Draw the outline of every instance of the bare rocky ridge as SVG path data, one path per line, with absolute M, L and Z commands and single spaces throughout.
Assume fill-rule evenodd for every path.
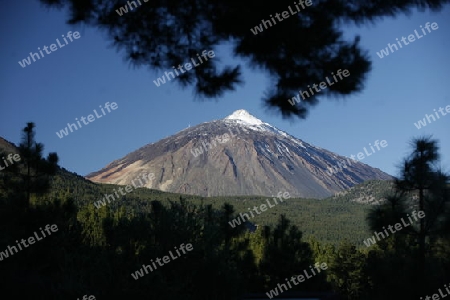
M 8 153 L 18 153 L 18 150 L 16 146 L 12 143 L 6 140 L 1 137 L 0 138 L 0 150 L 5 152 Z
M 346 158 L 307 143 L 288 134 L 252 116 L 244 110 L 239 110 L 224 119 L 208 122 L 185 129 L 174 135 L 143 147 L 110 164 L 98 171 L 87 175 L 86 178 L 95 182 L 120 184 L 125 185 L 129 184 L 143 172 L 154 173 L 156 179 L 148 183 L 146 187 L 165 191 L 206 196 L 255 195 L 272 196 L 281 191 L 288 191 L 292 197 L 324 198 L 370 179 L 391 180 L 391 176 L 377 169 L 356 161 L 338 173 L 331 174 L 327 170 Z

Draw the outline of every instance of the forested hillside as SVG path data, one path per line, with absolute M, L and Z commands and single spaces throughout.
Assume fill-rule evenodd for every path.
M 388 195 L 394 191 L 395 187 L 393 181 L 379 180 L 369 180 L 361 184 L 356 185 L 342 192 L 338 193 L 329 198 L 341 201 L 347 202 L 351 201 L 354 202 L 372 204 L 379 204 L 383 203 Z
M 345 300 L 411 299 L 435 292 L 450 280 L 450 255 L 448 207 L 450 195 L 449 176 L 422 162 L 435 160 L 436 142 L 426 139 L 417 141 L 417 147 L 395 184 L 396 189 L 379 206 L 356 203 L 353 196 L 347 199 L 286 199 L 249 220 L 260 226 L 254 231 L 248 225 L 231 223 L 244 212 L 269 200 L 262 197 L 209 198 L 191 197 L 138 188 L 98 209 L 92 204 L 119 186 L 95 184 L 57 167 L 58 157 L 54 152 L 42 158 L 42 145 L 33 142 L 33 127 L 31 123 L 24 129 L 25 138 L 18 150 L 22 159 L 0 173 L 0 272 L 2 291 L 23 299 L 75 299 L 84 295 L 95 295 L 96 299 L 144 299 L 151 295 L 152 299 L 177 300 L 181 297 L 186 300 L 222 300 L 241 299 L 243 294 L 268 292 L 287 279 L 310 270 L 315 263 L 327 266 L 323 271 L 292 287 L 290 291 L 332 291 Z M 410 220 L 409 227 L 374 241 L 372 245 L 360 242 L 373 236 L 374 231 L 387 233 L 387 227 L 399 223 L 401 219 Z M 420 197 L 411 199 L 408 195 L 411 190 L 420 190 L 424 187 L 417 183 L 417 176 L 425 175 L 430 185 L 419 193 Z M 373 182 L 354 190 L 375 190 L 381 195 L 383 185 Z M 426 221 L 413 223 L 412 217 L 417 210 L 422 211 Z M 426 160 L 421 156 L 425 147 L 430 154 Z
M 284 214 L 292 223 L 300 228 L 306 237 L 313 236 L 320 241 L 335 244 L 343 240 L 347 240 L 359 246 L 363 245 L 362 241 L 369 233 L 365 217 L 370 206 L 352 202 L 353 198 L 345 195 L 337 198 L 333 197 L 323 200 L 290 198 L 250 220 L 250 222 L 261 226 L 268 225 L 275 225 L 280 215 Z M 174 202 L 183 199 L 190 203 L 198 205 L 206 205 L 211 204 L 213 208 L 219 209 L 226 203 L 231 204 L 237 214 L 247 212 L 249 208 L 266 203 L 267 197 L 251 196 L 227 197 L 203 197 L 170 193 L 143 188 L 139 188 L 115 201 L 108 204 L 110 210 L 115 211 L 120 208 L 141 213 L 148 213 L 150 209 L 150 201 L 155 200 L 160 201 L 163 205 L 168 206 L 170 201 Z M 55 198 L 67 196 L 73 197 L 76 203 L 82 206 L 92 206 L 94 202 L 102 198 L 105 193 L 112 194 L 119 186 L 108 184 L 101 184 L 93 183 L 75 174 L 61 170 L 53 180 L 53 188 L 50 195 Z M 380 186 L 379 194 L 388 191 L 380 189 L 390 187 L 382 181 L 378 186 Z M 362 184 L 362 188 L 356 190 L 364 190 L 369 193 L 366 189 L 369 184 Z M 377 184 L 377 181 L 372 181 L 369 186 Z M 89 209 L 97 209 L 93 207 Z

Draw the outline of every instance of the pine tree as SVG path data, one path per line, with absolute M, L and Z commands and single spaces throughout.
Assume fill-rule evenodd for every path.
M 21 181 L 18 186 L 16 186 L 18 192 L 22 190 L 25 194 L 22 203 L 22 207 L 26 210 L 29 208 L 32 194 L 42 195 L 48 192 L 50 188 L 50 177 L 56 174 L 58 167 L 58 158 L 57 154 L 53 152 L 48 154 L 47 158 L 43 159 L 43 152 L 44 148 L 43 144 L 36 142 L 34 138 L 35 134 L 35 123 L 29 122 L 22 132 L 22 141 L 19 147 L 19 151 L 21 159 L 19 163 L 23 168 L 19 168 L 15 175 L 19 176 Z
M 415 138 L 411 143 L 412 149 L 411 154 L 404 159 L 400 172 L 400 176 L 395 180 L 396 193 L 389 196 L 386 203 L 373 209 L 368 216 L 369 224 L 372 230 L 382 232 L 384 227 L 393 226 L 402 219 L 407 220 L 413 211 L 424 212 L 425 216 L 409 226 L 397 231 L 388 238 L 392 243 L 385 241 L 380 243 L 385 249 L 394 251 L 398 257 L 416 253 L 415 259 L 417 266 L 417 284 L 413 286 L 417 289 L 417 293 L 423 293 L 427 282 L 429 282 L 433 272 L 429 271 L 425 263 L 427 259 L 434 257 L 433 247 L 446 234 L 445 230 L 450 210 L 450 195 L 449 190 L 450 176 L 439 169 L 438 165 L 440 157 L 438 151 L 438 143 L 430 137 Z
M 281 21 L 275 21 L 275 15 L 294 7 L 294 2 L 278 1 L 182 0 L 146 1 L 132 11 L 120 16 L 117 11 L 129 6 L 125 0 L 108 1 L 98 0 L 40 0 L 46 5 L 59 8 L 67 7 L 70 11 L 69 24 L 84 23 L 107 31 L 109 38 L 118 49 L 126 53 L 126 59 L 136 66 L 144 66 L 163 74 L 165 70 L 174 73 L 173 67 L 182 66 L 192 58 L 197 62 L 203 51 L 215 50 L 218 45 L 228 43 L 233 46 L 233 55 L 245 59 L 250 66 L 269 75 L 272 81 L 263 102 L 270 108 L 279 111 L 283 117 L 294 117 L 305 118 L 310 107 L 318 102 L 318 96 L 345 96 L 362 90 L 367 76 L 372 66 L 368 52 L 359 46 L 359 35 L 351 40 L 345 39 L 343 33 L 344 24 L 371 24 L 385 17 L 394 17 L 402 13 L 409 14 L 415 9 L 439 11 L 449 0 L 344 1 L 330 0 L 320 1 L 312 0 L 312 5 L 304 7 L 297 13 Z M 219 60 L 216 54 L 190 71 L 186 71 L 174 79 L 183 87 L 194 86 L 197 95 L 208 98 L 215 98 L 234 89 L 243 82 L 239 65 L 225 66 L 222 70 L 218 69 Z M 300 97 L 299 90 L 307 90 L 306 86 L 323 82 L 339 69 L 349 71 L 350 76 L 334 83 L 321 93 L 310 95 L 293 106 L 289 102 L 295 96 Z M 256 30 L 255 25 L 263 30 L 256 34 L 251 31 Z M 269 22 L 269 27 L 263 28 L 262 21 Z

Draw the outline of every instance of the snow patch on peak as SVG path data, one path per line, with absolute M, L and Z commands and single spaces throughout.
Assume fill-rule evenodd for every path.
M 248 113 L 246 110 L 242 109 L 241 109 L 234 112 L 230 115 L 225 118 L 225 120 L 239 120 L 251 125 L 260 125 L 264 124 L 264 122 Z

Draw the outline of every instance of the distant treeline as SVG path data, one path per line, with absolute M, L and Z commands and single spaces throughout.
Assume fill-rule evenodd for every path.
M 34 142 L 33 126 L 29 124 L 24 130 L 24 139 L 18 150 L 21 160 L 0 173 L 0 296 L 21 299 L 76 299 L 85 295 L 94 295 L 96 299 L 221 300 L 240 299 L 243 294 L 268 292 L 291 277 L 298 275 L 315 263 L 326 263 L 328 269 L 294 287 L 290 291 L 334 291 L 344 300 L 414 299 L 437 293 L 450 279 L 450 176 L 434 168 L 437 157 L 436 141 L 426 139 L 417 139 L 415 148 L 405 163 L 401 175 L 395 182 L 395 192 L 387 195 L 383 204 L 372 206 L 346 201 L 302 199 L 288 199 L 253 219 L 259 225 L 256 231 L 249 230 L 252 226 L 230 226 L 229 222 L 253 205 L 264 202 L 265 197 L 207 198 L 184 196 L 140 188 L 97 210 L 92 203 L 116 186 L 95 184 L 57 168 L 57 153 L 50 153 L 46 159 L 41 156 L 43 145 Z M 426 217 L 369 247 L 361 247 L 362 240 L 405 217 L 412 210 L 424 210 Z M 140 279 L 130 275 L 179 248 L 182 244 L 193 246 L 188 253 L 154 269 Z M 12 248 L 37 233 L 42 234 L 53 223 L 58 229 L 39 241 L 17 251 Z M 352 238 L 360 234 L 363 239 Z
M 361 191 L 369 190 L 365 193 L 370 194 L 374 185 L 378 187 L 376 195 L 383 195 L 392 184 L 382 181 L 370 181 L 357 188 L 357 195 L 349 194 L 337 197 L 331 197 L 323 200 L 291 198 L 255 217 L 251 222 L 260 226 L 269 225 L 274 226 L 278 220 L 280 215 L 284 214 L 294 225 L 298 226 L 306 237 L 313 236 L 320 241 L 337 245 L 341 241 L 346 240 L 358 246 L 363 246 L 362 240 L 370 233 L 369 228 L 365 220 L 367 213 L 371 206 L 354 202 L 354 198 L 358 198 Z M 177 201 L 181 198 L 192 204 L 201 205 L 210 205 L 217 210 L 227 203 L 232 205 L 237 214 L 248 211 L 248 209 L 265 202 L 268 197 L 251 196 L 227 197 L 203 197 L 170 193 L 147 189 L 138 189 L 107 205 L 110 209 L 115 210 L 120 208 L 142 213 L 150 213 L 150 199 L 159 201 L 166 207 L 171 202 Z M 117 189 L 117 185 L 99 184 L 92 183 L 72 173 L 60 172 L 53 180 L 53 189 L 50 195 L 56 198 L 67 192 L 75 199 L 77 204 L 82 206 L 92 204 L 101 198 L 107 193 L 112 193 L 113 189 Z

